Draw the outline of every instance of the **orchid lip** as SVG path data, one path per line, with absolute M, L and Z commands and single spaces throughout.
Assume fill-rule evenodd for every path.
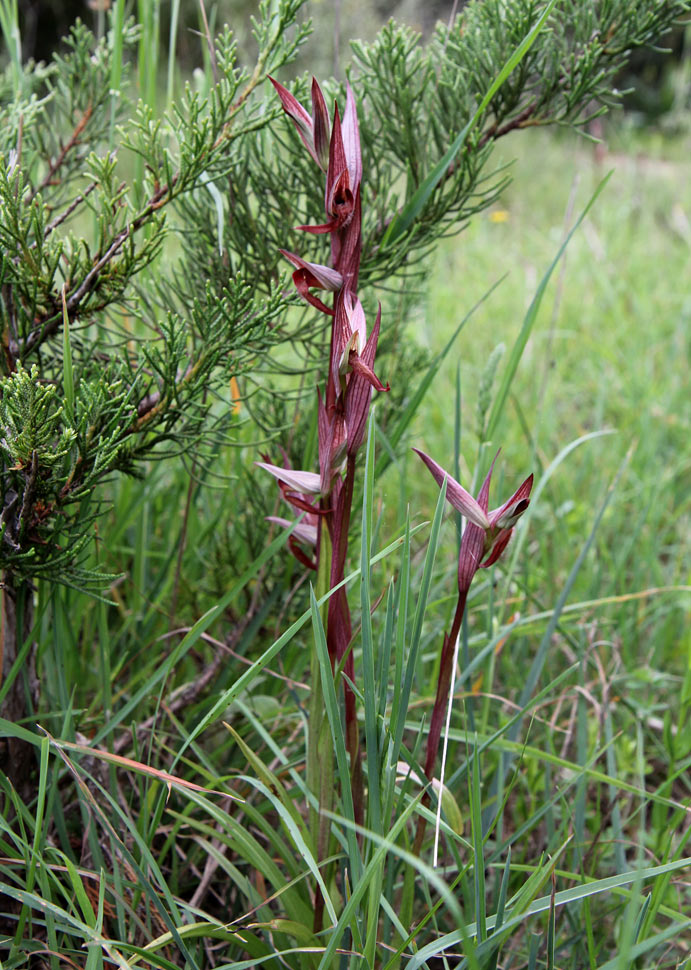
M 491 515 L 490 517 L 492 527 L 501 529 L 510 528 L 514 525 L 529 506 L 529 499 L 525 498 L 520 500 L 512 506 L 502 511 L 498 510 L 500 513 L 495 520 Z

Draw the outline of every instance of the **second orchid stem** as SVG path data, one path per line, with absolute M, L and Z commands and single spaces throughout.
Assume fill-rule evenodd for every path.
M 456 641 L 459 636 L 469 590 L 460 591 L 450 632 L 445 634 L 440 661 L 440 667 L 436 694 L 428 736 L 425 763 L 425 775 L 429 783 L 432 783 L 435 765 L 437 760 L 443 724 L 453 677 L 453 661 Z M 416 856 L 420 855 L 426 829 L 426 818 L 420 814 L 418 820 L 413 852 Z M 441 778 L 438 797 L 441 797 Z M 429 797 L 424 800 L 429 803 Z

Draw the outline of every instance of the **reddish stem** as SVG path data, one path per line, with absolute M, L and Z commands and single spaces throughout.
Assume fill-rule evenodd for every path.
M 453 674 L 453 661 L 456 641 L 459 635 L 468 593 L 468 588 L 460 590 L 454 618 L 449 633 L 445 635 L 440 661 L 439 677 L 428 737 L 425 764 L 425 774 L 431 784 L 441 737 L 441 732 Z M 426 818 L 419 814 L 413 852 L 419 858 L 426 829 Z M 425 794 L 423 801 L 425 805 L 429 805 L 429 795 Z M 437 797 L 442 797 L 440 791 Z
M 355 694 L 349 682 L 355 682 L 354 662 L 352 650 L 348 651 L 352 635 L 350 612 L 345 587 L 341 586 L 329 599 L 327 622 L 327 645 L 334 668 L 345 657 L 344 672 L 346 676 L 344 686 L 346 744 L 351 764 L 351 780 L 356 823 L 362 824 L 364 817 L 363 803 L 364 797 L 362 772 L 360 762 L 359 739 Z M 330 581 L 331 589 L 343 581 L 344 575 L 351 515 L 355 473 L 355 455 L 348 458 L 344 483 L 334 493 L 335 507 L 327 518 L 332 540 L 332 555 Z
M 446 710 L 453 671 L 453 659 L 455 648 L 455 644 L 459 634 L 468 593 L 468 589 L 460 592 L 455 614 L 450 632 L 445 635 L 440 662 L 439 677 L 427 742 L 427 750 L 425 764 L 425 772 L 427 779 L 431 781 L 438 752 L 444 716 Z

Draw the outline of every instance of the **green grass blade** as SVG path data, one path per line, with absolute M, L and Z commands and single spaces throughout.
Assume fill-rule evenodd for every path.
M 98 744 L 111 730 L 117 724 L 128 718 L 141 702 L 143 698 L 151 695 L 155 686 L 166 679 L 174 667 L 180 660 L 198 641 L 202 635 L 233 601 L 267 561 L 284 545 L 297 522 L 274 539 L 254 562 L 249 566 L 238 580 L 216 605 L 208 610 L 196 623 L 170 654 L 166 662 L 160 665 L 141 688 L 123 707 L 113 714 L 110 720 L 94 738 L 94 744 Z M 192 735 L 185 744 L 183 751 L 194 738 Z
M 25 890 L 0 881 L 0 893 L 18 901 L 34 910 L 39 914 L 50 914 L 58 918 L 59 923 L 69 930 L 73 930 L 75 936 L 94 945 L 100 946 L 114 964 L 124 970 L 130 970 L 129 964 L 120 952 L 120 947 L 97 932 L 90 925 L 79 919 L 72 913 L 52 901 Z
M 250 765 L 265 788 L 276 794 L 285 810 L 290 816 L 293 825 L 299 829 L 301 838 L 309 839 L 306 825 L 284 785 L 274 772 L 264 764 L 261 759 L 230 724 L 224 722 L 224 726 L 230 733 Z M 310 847 L 311 854 L 314 847 Z
M 475 893 L 475 908 L 478 930 L 477 934 L 479 942 L 483 942 L 487 937 L 485 879 L 485 866 L 482 821 L 481 782 L 477 739 L 476 737 L 473 752 L 472 769 L 470 791 L 470 801 L 473 847 L 473 878 Z
M 652 894 L 648 894 L 644 899 L 643 905 L 641 907 L 636 920 L 633 935 L 633 940 L 634 944 L 638 942 L 641 934 L 650 905 L 652 897 Z
M 528 918 L 542 912 L 549 912 L 551 906 L 560 907 L 581 899 L 591 898 L 639 882 L 644 883 L 663 875 L 691 866 L 691 858 L 685 858 L 665 865 L 635 870 L 598 880 L 594 880 L 556 893 L 553 898 L 551 894 L 533 900 L 520 912 L 515 912 L 515 901 L 510 902 L 509 915 L 500 934 L 505 937 L 510 931 L 526 922 Z M 422 947 L 407 965 L 407 970 L 416 970 L 427 960 L 460 943 L 462 939 L 461 932 L 455 930 Z M 495 949 L 499 942 L 491 936 L 477 949 L 477 955 L 480 959 Z M 680 915 L 673 925 L 674 932 L 680 933 L 691 925 L 691 921 Z M 475 923 L 464 926 L 465 934 L 473 935 L 478 931 Z M 631 957 L 637 952 L 647 952 L 646 942 L 631 949 Z M 494 929 L 497 917 L 491 916 L 487 918 L 487 929 Z M 617 963 L 616 959 L 598 970 L 615 970 Z
M 607 492 L 588 536 L 565 582 L 525 680 L 518 702 L 519 708 L 525 709 L 541 675 L 553 637 L 562 612 L 581 567 L 593 543 L 603 517 L 625 468 L 629 461 L 631 454 L 627 454 Z M 522 722 L 522 718 L 515 720 L 507 735 L 508 739 L 512 741 L 517 738 Z M 509 755 L 504 760 L 502 767 L 505 778 L 513 762 L 513 756 Z M 490 800 L 496 795 L 497 781 L 496 776 L 491 787 Z
M 117 104 L 122 95 L 121 90 L 123 58 L 123 45 L 125 10 L 125 0 L 115 0 L 111 16 L 111 28 L 113 32 L 113 42 L 111 68 L 111 81 L 110 85 L 111 101 L 109 136 L 109 148 L 113 150 L 114 144 L 115 124 L 117 112 Z
M 176 45 L 180 6 L 180 0 L 172 0 L 171 6 L 168 57 L 166 97 L 166 105 L 169 110 L 174 98 L 176 55 Z
M 436 872 L 419 859 L 397 846 L 396 840 L 412 813 L 419 804 L 422 792 L 416 798 L 411 800 L 397 818 L 387 837 L 379 836 L 346 819 L 339 819 L 346 827 L 354 829 L 375 843 L 377 847 L 345 906 L 321 960 L 318 970 L 326 970 L 338 947 L 343 934 L 356 911 L 370 883 L 377 873 L 389 852 L 402 859 L 417 870 L 428 883 L 441 895 L 460 926 L 463 921 L 462 913 L 457 901 L 446 885 Z
M 374 474 L 374 410 L 369 415 L 369 426 L 367 438 L 363 497 L 360 578 L 362 660 L 368 795 L 367 809 L 369 827 L 377 833 L 381 832 L 380 762 L 377 724 L 377 694 L 375 682 L 375 660 L 371 614 L 370 541 L 372 521 Z
M 35 814 L 32 849 L 26 880 L 26 889 L 29 894 L 33 891 L 37 873 L 41 863 L 43 846 L 45 835 L 43 828 L 44 811 L 46 803 L 46 788 L 49 753 L 49 739 L 45 737 L 40 740 L 40 752 L 39 781 Z M 16 955 L 23 939 L 27 919 L 29 915 L 29 906 L 25 903 L 22 908 L 18 919 L 14 942 L 11 953 Z
M 396 725 L 399 719 L 399 705 L 405 672 L 405 657 L 408 625 L 407 621 L 410 592 L 410 567 L 411 563 L 410 536 L 410 517 L 408 511 L 400 563 L 399 578 L 398 610 L 396 621 L 396 628 L 395 661 L 392 697 L 392 708 L 390 718 L 390 725 Z M 398 750 L 396 747 L 387 761 L 395 776 L 395 766 L 398 759 Z M 390 812 L 392 805 L 388 804 L 386 814 Z
M 385 626 L 383 636 L 383 642 L 377 660 L 376 682 L 378 686 L 379 696 L 377 712 L 377 720 L 380 725 L 384 724 L 390 686 L 389 673 L 391 658 L 393 652 L 394 628 L 396 609 L 396 592 L 393 579 L 391 579 L 387 589 Z
M 262 782 L 250 776 L 244 775 L 240 777 L 259 792 L 273 805 L 298 852 L 298 857 L 304 860 L 318 885 L 322 893 L 328 914 L 334 924 L 337 920 L 337 915 L 327 887 L 321 874 L 318 864 L 302 830 L 303 826 L 297 823 L 292 810 L 288 810 L 281 797 L 274 794 L 272 790 Z
M 503 924 L 511 867 L 511 847 L 509 846 L 501 882 L 497 904 L 497 910 L 495 916 L 494 932 L 498 932 Z M 497 970 L 498 954 L 498 947 L 488 961 L 487 970 Z
M 173 768 L 189 746 L 210 724 L 214 722 L 230 703 L 249 686 L 258 675 L 295 635 L 311 617 L 311 610 L 307 610 L 242 674 L 236 680 L 231 687 L 222 694 L 210 710 L 196 724 L 186 739 L 173 762 Z M 194 629 L 201 625 L 194 642 L 220 612 L 218 605 L 202 617 Z M 404 543 L 404 537 L 400 537 L 372 558 L 371 564 L 379 562 Z M 327 602 L 336 589 L 348 584 L 359 575 L 359 568 L 346 577 L 339 585 L 320 598 L 318 602 L 320 606 Z M 262 554 L 261 560 L 266 561 L 286 540 L 292 529 L 292 527 L 271 543 L 271 554 Z M 258 567 L 256 562 L 234 588 L 236 592 L 244 583 L 248 574 L 254 575 Z M 223 600 L 223 607 L 234 598 L 229 593 Z M 417 526 L 410 534 L 416 533 L 421 526 Z
M 628 953 L 629 961 L 628 967 L 633 967 L 638 959 L 660 948 L 662 944 L 670 940 L 683 938 L 684 934 L 691 929 L 691 919 L 681 923 L 673 923 L 664 930 L 633 946 Z M 619 958 L 617 957 L 599 966 L 597 970 L 621 970 Z M 655 965 L 660 961 L 655 960 Z
M 504 276 L 493 284 L 464 316 L 442 350 L 433 360 L 428 367 L 419 383 L 413 392 L 393 427 L 387 435 L 387 442 L 388 446 L 377 461 L 375 479 L 382 474 L 391 462 L 396 448 L 416 414 L 440 367 L 455 343 L 457 338 L 469 320 L 500 284 L 504 280 Z
M 553 888 L 549 912 L 546 948 L 547 952 L 547 970 L 555 970 L 555 940 L 556 918 L 556 908 L 554 904 L 554 898 L 556 890 L 556 881 L 553 874 Z
M 547 654 L 563 608 L 570 594 L 581 567 L 593 543 L 606 510 L 616 490 L 619 481 L 630 460 L 630 454 L 627 454 L 608 490 L 597 514 L 589 535 L 572 567 L 557 601 L 551 618 L 545 631 L 526 679 L 518 704 L 523 707 L 528 701 L 537 683 L 542 671 Z M 513 736 L 517 735 L 517 728 Z
M 522 327 L 503 372 L 502 379 L 493 403 L 485 435 L 487 441 L 492 440 L 503 412 L 514 377 L 536 319 L 545 291 L 553 272 L 565 251 L 571 239 L 595 203 L 611 176 L 611 171 L 599 184 L 589 201 L 574 225 L 565 238 L 552 262 L 543 276 L 523 321 Z
M 414 676 L 416 668 L 423 623 L 427 604 L 445 504 L 446 490 L 446 480 L 440 489 L 427 548 L 408 654 L 406 661 L 404 680 L 400 694 L 394 697 L 391 717 L 392 731 L 394 740 L 390 761 L 395 764 L 399 757 Z
M 12 69 L 13 83 L 14 92 L 21 92 L 23 87 L 22 50 L 22 45 L 19 21 L 17 0 L 0 0 L 0 26 Z

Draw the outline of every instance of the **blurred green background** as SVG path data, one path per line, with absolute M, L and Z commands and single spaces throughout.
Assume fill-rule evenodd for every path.
M 319 76 L 330 75 L 341 76 L 349 58 L 349 41 L 352 37 L 371 41 L 380 25 L 391 17 L 413 26 L 427 37 L 438 20 L 445 21 L 464 6 L 465 0 L 313 0 L 308 9 L 315 31 L 301 54 L 296 70 L 305 69 Z M 637 51 L 619 81 L 619 88 L 629 92 L 624 99 L 626 107 L 648 121 L 688 107 L 690 38 L 689 29 L 681 24 L 660 42 L 671 54 L 658 50 Z M 110 0 L 22 0 L 20 11 L 24 57 L 39 60 L 48 59 L 58 39 L 64 36 L 77 17 L 81 18 L 98 33 L 103 27 Z M 210 26 L 230 23 L 238 38 L 240 54 L 249 61 L 255 52 L 251 31 L 251 19 L 258 9 L 257 0 L 204 0 L 205 10 Z M 200 0 L 181 0 L 179 6 L 178 61 L 181 71 L 189 75 L 200 62 L 200 49 L 197 34 L 201 27 Z M 164 47 L 169 33 L 171 11 L 174 3 L 161 4 L 160 34 Z M 128 8 L 142 20 L 148 0 L 132 0 Z

